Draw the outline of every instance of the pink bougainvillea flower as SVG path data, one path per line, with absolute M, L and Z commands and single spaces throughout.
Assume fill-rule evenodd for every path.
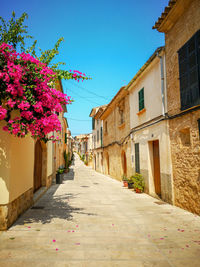
M 72 232 L 75 232 L 73 229 Z
M 52 242 L 56 242 L 55 238 L 53 241 L 52 239 Z
M 80 243 L 75 243 L 75 245 L 80 245 Z
M 71 232 L 71 230 L 68 230 L 68 232 Z
M 76 227 L 79 227 L 77 224 Z
M 28 226 L 29 229 L 32 227 Z
M 8 111 L 1 106 L 0 107 L 0 120 L 3 120 L 6 116 L 7 112 Z
M 57 251 L 60 249 L 56 248 L 56 252 Z
M 80 71 L 76 70 L 72 71 L 81 75 L 82 73 Z
M 160 240 L 164 240 L 164 238 L 160 238 Z

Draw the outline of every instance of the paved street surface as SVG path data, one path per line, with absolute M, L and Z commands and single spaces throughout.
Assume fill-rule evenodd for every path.
M 0 266 L 35 266 L 93 266 L 97 267 L 112 266 L 128 266 L 135 267 L 145 266 L 149 267 L 154 266 L 162 267 L 169 266 L 182 266 L 191 267 L 200 266 L 200 217 L 170 205 L 161 202 L 145 194 L 137 194 L 121 185 L 122 183 L 104 175 L 100 174 L 85 166 L 76 155 L 75 164 L 71 168 L 70 173 L 66 174 L 64 183 L 60 185 L 53 185 L 37 203 L 17 220 L 15 224 L 6 232 L 0 232 Z

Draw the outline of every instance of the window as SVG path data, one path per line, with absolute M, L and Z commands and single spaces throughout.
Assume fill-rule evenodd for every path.
M 200 104 L 200 55 L 199 57 L 200 51 L 200 30 L 194 34 L 190 40 L 186 43 L 184 45 L 178 52 L 179 68 L 180 90 L 181 106 L 181 110 L 184 110 L 197 105 Z
M 124 117 L 125 103 L 125 99 L 123 98 L 118 104 L 119 118 L 119 125 L 122 125 L 125 121 Z
M 67 145 L 67 133 L 65 133 L 65 142 Z
M 107 120 L 105 123 L 105 132 L 107 135 L 108 131 Z
M 119 114 L 120 118 L 119 120 L 119 124 L 123 124 L 124 122 L 124 111 L 123 110 L 119 110 Z
M 139 143 L 136 143 L 135 146 L 135 171 L 136 173 L 140 173 L 140 166 L 139 151 Z
M 92 118 L 92 130 L 96 129 L 95 128 L 95 120 L 96 119 Z
M 144 110 L 144 88 L 143 88 L 138 92 L 139 102 L 139 110 L 140 112 L 143 108 Z

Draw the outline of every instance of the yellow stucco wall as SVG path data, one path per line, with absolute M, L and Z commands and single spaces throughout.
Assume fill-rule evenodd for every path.
M 33 187 L 34 160 L 34 140 L 29 136 L 22 138 L 18 138 L 8 133 L 1 130 L 4 123 L 2 121 L 0 124 L 0 204 L 6 204 L 12 201 L 17 198 L 21 195 L 28 190 Z
M 0 200 L 0 204 L 5 204 L 9 202 L 9 189 L 10 165 L 10 153 L 11 151 L 10 146 L 11 148 L 10 138 L 7 133 L 7 132 L 0 130 Z M 4 122 L 0 122 L 0 129 L 6 124 Z

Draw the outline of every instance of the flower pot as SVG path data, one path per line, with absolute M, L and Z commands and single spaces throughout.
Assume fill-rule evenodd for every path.
M 123 181 L 124 187 L 128 187 L 128 182 L 127 181 Z
M 141 189 L 135 188 L 135 192 L 138 193 L 142 193 Z
M 128 181 L 128 188 L 131 189 L 133 188 L 133 184 L 135 183 L 129 183 Z
M 63 174 L 58 173 L 57 175 L 56 173 L 56 184 L 62 184 L 63 178 Z

